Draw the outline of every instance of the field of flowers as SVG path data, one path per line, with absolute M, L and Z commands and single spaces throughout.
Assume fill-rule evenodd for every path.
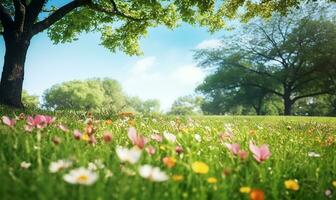
M 161 199 L 249 199 L 253 200 L 272 199 L 317 199 L 336 198 L 336 119 L 330 118 L 281 117 L 190 117 L 156 116 L 133 116 L 130 112 L 108 119 L 91 114 L 51 113 L 44 114 L 3 111 L 0 126 L 0 183 L 0 199 Z

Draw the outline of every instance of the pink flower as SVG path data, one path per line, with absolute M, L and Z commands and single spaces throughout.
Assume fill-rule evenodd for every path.
M 161 135 L 157 134 L 153 134 L 150 136 L 152 140 L 154 140 L 158 142 L 162 142 L 163 141 L 163 137 Z
M 176 146 L 175 149 L 176 153 L 181 154 L 179 153 L 183 153 L 184 150 L 183 149 L 181 146 Z
M 34 118 L 30 116 L 27 117 L 27 124 L 31 126 L 35 127 L 39 129 L 45 128 L 46 126 L 51 124 L 54 120 L 56 118 L 54 118 L 50 116 L 40 115 L 36 115 Z
M 14 119 L 10 119 L 9 117 L 5 116 L 2 117 L 2 122 L 6 125 L 12 128 L 16 124 L 16 120 Z
M 128 132 L 128 136 L 132 143 L 134 145 L 140 148 L 141 149 L 143 149 L 146 143 L 147 143 L 147 139 L 144 137 L 140 135 L 138 135 L 135 129 L 136 128 L 130 127 L 132 128 L 129 128 Z
M 61 124 L 57 126 L 59 127 L 58 128 L 64 132 L 69 132 L 69 129 L 65 126 Z
M 234 155 L 238 155 L 238 154 L 240 150 L 240 145 L 235 143 L 233 144 L 225 143 L 225 145 Z
M 78 130 L 74 130 L 74 131 L 73 135 L 76 140 L 80 140 L 81 139 L 82 133 Z
M 153 146 L 149 146 L 145 148 L 147 149 L 146 150 L 149 155 L 151 155 L 155 154 L 156 151 L 154 147 Z
M 238 157 L 243 160 L 247 159 L 248 155 L 248 152 L 244 150 L 240 150 L 238 153 Z
M 264 144 L 259 147 L 252 143 L 254 142 L 250 141 L 249 147 L 251 152 L 253 153 L 253 156 L 257 162 L 261 163 L 263 161 L 267 160 L 271 155 L 271 153 L 268 147 L 268 145 Z

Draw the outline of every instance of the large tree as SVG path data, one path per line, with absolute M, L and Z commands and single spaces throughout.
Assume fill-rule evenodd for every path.
M 331 8 L 335 8 L 332 4 L 330 8 L 310 7 L 304 9 L 300 11 L 296 10 L 286 17 L 276 14 L 272 16 L 270 20 L 256 20 L 244 26 L 242 31 L 229 39 L 223 41 L 224 48 L 212 50 L 202 50 L 196 53 L 196 57 L 200 60 L 200 64 L 205 67 L 214 66 L 220 68 L 215 73 L 218 77 L 223 73 L 235 73 L 236 80 L 228 84 L 222 84 L 222 88 L 228 90 L 239 90 L 249 87 L 254 87 L 283 98 L 284 108 L 284 114 L 289 116 L 292 112 L 292 107 L 295 102 L 301 99 L 335 92 L 336 44 L 336 25 L 331 16 L 335 16 Z M 315 13 L 322 11 L 328 14 L 324 16 Z
M 197 24 L 209 26 L 211 30 L 224 27 L 223 16 L 231 18 L 236 16 L 241 5 L 245 7 L 243 15 L 244 19 L 250 18 L 256 15 L 269 16 L 274 9 L 285 13 L 288 7 L 298 4 L 299 0 L 285 0 L 275 1 L 275 0 L 255 2 L 240 0 L 219 1 L 213 0 L 100 0 L 80 0 L 58 1 L 58 2 L 46 0 L 2 0 L 0 4 L 0 33 L 3 37 L 6 49 L 2 76 L 0 86 L 0 102 L 9 105 L 17 107 L 22 107 L 21 97 L 24 75 L 26 55 L 32 38 L 36 35 L 46 30 L 50 38 L 56 43 L 73 41 L 80 33 L 85 32 L 96 31 L 101 32 L 102 45 L 113 51 L 119 49 L 127 53 L 132 55 L 140 53 L 138 43 L 139 38 L 145 35 L 149 27 L 155 27 L 159 25 L 164 25 L 170 28 L 174 28 L 181 20 L 191 24 Z

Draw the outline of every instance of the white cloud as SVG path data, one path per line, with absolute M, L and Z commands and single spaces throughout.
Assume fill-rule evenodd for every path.
M 165 66 L 157 63 L 154 57 L 146 57 L 136 62 L 129 72 L 127 78 L 122 81 L 123 88 L 125 89 L 126 93 L 133 96 L 134 95 L 138 96 L 143 99 L 147 99 L 154 98 L 160 100 L 162 109 L 166 111 L 169 109 L 174 100 L 181 96 L 187 95 L 192 93 L 197 85 L 202 81 L 205 76 L 205 74 L 201 69 L 196 67 L 194 64 L 182 65 L 178 63 L 174 63 L 175 67 L 171 67 L 165 68 Z
M 198 49 L 208 49 L 219 48 L 222 44 L 221 40 L 217 39 L 209 39 L 205 40 L 200 43 L 195 47 Z
M 137 61 L 133 67 L 132 69 L 132 73 L 135 74 L 144 73 L 150 70 L 153 66 L 156 60 L 156 58 L 152 56 L 153 57 L 146 57 L 142 59 Z

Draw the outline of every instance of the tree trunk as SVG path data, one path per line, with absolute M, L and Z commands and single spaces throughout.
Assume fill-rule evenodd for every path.
M 287 116 L 292 114 L 292 105 L 293 103 L 291 99 L 289 98 L 291 97 L 286 97 L 285 95 L 284 100 L 284 115 L 285 115 Z
M 23 108 L 23 105 L 21 99 L 23 82 L 24 78 L 24 68 L 27 51 L 30 43 L 30 37 L 24 36 L 24 34 L 20 34 L 11 32 L 7 32 L 3 35 L 4 37 L 6 50 L 4 59 L 4 63 L 0 86 L 0 102 L 6 105 L 19 108 Z

